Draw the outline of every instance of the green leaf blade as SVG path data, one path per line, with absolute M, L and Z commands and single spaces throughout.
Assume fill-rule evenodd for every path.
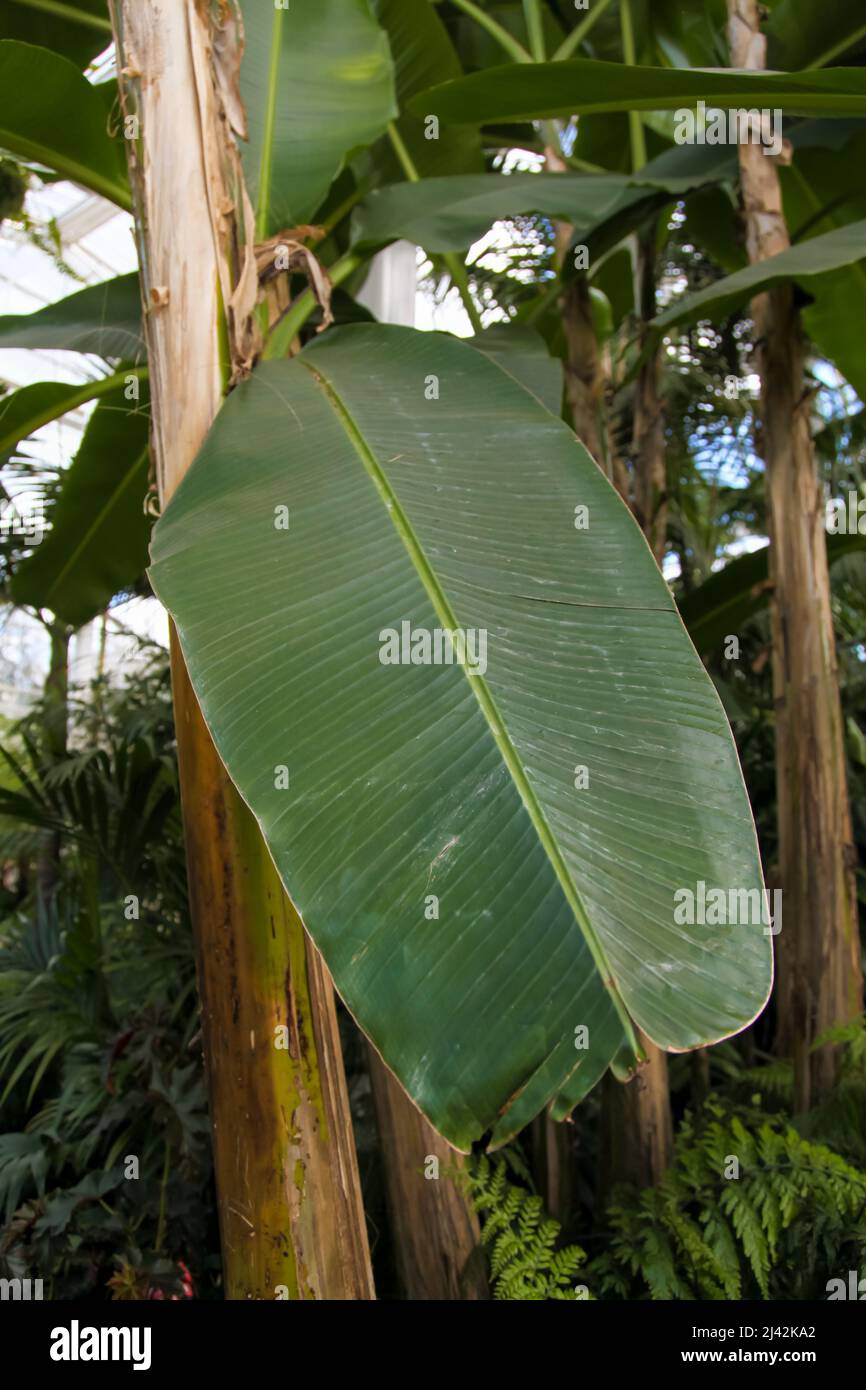
M 387 34 L 393 59 L 397 102 L 402 113 L 396 123 L 399 135 L 405 144 L 416 169 L 422 178 L 447 173 L 482 172 L 484 165 L 478 129 L 450 123 L 438 131 L 437 138 L 429 138 L 424 118 L 408 114 L 403 108 L 413 95 L 436 84 L 462 76 L 460 62 L 446 30 L 435 8 L 426 0 L 371 0 L 373 12 Z M 401 177 L 402 169 L 387 141 L 370 154 L 389 171 L 387 181 Z
M 771 67 L 794 69 L 820 67 L 857 48 L 862 48 L 866 35 L 866 17 L 860 7 L 851 4 L 849 0 L 824 0 L 820 6 L 803 5 L 799 0 L 779 0 L 767 22 L 768 60 Z
M 44 7 L 39 0 L 9 0 L 0 19 L 0 39 L 13 39 L 57 51 L 80 67 L 85 67 L 112 43 L 112 33 L 106 0 L 55 0 Z
M 10 39 L 0 41 L 0 145 L 25 161 L 38 163 L 129 210 L 131 205 L 122 140 L 108 135 L 106 107 L 99 92 L 68 59 L 53 51 Z
M 709 657 L 719 657 L 727 634 L 741 631 L 744 625 L 768 607 L 770 595 L 769 572 L 769 546 L 764 546 L 731 560 L 685 596 L 679 605 L 681 615 L 698 652 Z M 866 549 L 866 537 L 858 534 L 827 535 L 827 560 L 831 569 L 836 562 Z
M 0 349 L 23 348 L 77 351 L 135 363 L 144 361 L 146 353 L 142 332 L 139 278 L 136 271 L 85 288 L 30 314 L 0 316 Z
M 242 150 L 245 176 L 256 213 L 257 234 L 260 239 L 292 226 L 310 221 L 350 150 L 370 144 L 381 136 L 396 114 L 392 64 L 386 36 L 373 19 L 367 0 L 317 0 L 316 6 L 294 5 L 286 10 L 242 0 L 245 46 L 241 69 L 241 94 L 247 111 L 249 140 Z
M 434 87 L 409 101 L 409 110 L 433 112 L 444 120 L 485 123 L 503 121 L 508 122 L 629 111 L 675 110 L 695 106 L 701 99 L 711 106 L 733 107 L 778 106 L 793 114 L 866 115 L 866 69 L 842 68 L 803 73 L 745 73 L 720 69 L 687 69 L 634 66 L 588 59 L 577 59 L 563 62 L 503 66 Z
M 710 185 L 736 173 L 735 156 L 706 147 L 676 147 L 651 162 L 638 175 L 551 173 L 452 175 L 426 178 L 416 183 L 399 183 L 374 190 L 354 216 L 353 243 L 367 248 L 401 237 L 424 246 L 429 253 L 465 250 L 498 220 L 529 213 L 566 220 L 576 229 L 576 237 L 592 238 L 594 244 L 609 227 L 615 240 L 627 234 L 652 211 L 665 205 L 667 197 Z
M 534 1111 L 565 1090 L 572 1103 L 606 1068 L 632 1032 L 627 1013 L 663 1046 L 691 1047 L 747 1025 L 770 988 L 769 944 L 760 927 L 675 926 L 673 888 L 707 882 L 760 887 L 754 832 L 729 729 L 648 549 L 626 509 L 571 432 L 482 354 L 452 339 L 375 325 L 332 332 L 294 361 L 268 363 L 230 397 L 207 444 L 155 530 L 151 574 L 155 589 L 175 617 L 191 676 L 222 758 L 259 821 L 282 878 L 348 1005 L 414 1100 L 450 1141 L 463 1148 L 489 1129 L 500 1143 L 526 1098 Z M 405 622 L 415 631 L 455 625 L 488 633 L 488 669 L 473 677 L 458 665 L 385 665 L 379 657 L 383 633 Z M 276 531 L 272 516 L 279 505 L 290 506 L 290 531 Z M 575 764 L 591 768 L 591 790 L 574 789 Z M 590 530 L 575 530 L 574 507 L 589 504 Z M 439 380 L 439 400 L 424 397 L 430 374 Z M 278 766 L 289 768 L 289 789 L 274 785 Z M 439 898 L 438 919 L 424 917 L 430 894 Z M 590 1027 L 588 1048 L 574 1046 L 579 1026 Z M 232 593 L 220 581 L 226 571 L 237 574 Z
M 144 509 L 148 473 L 149 410 L 146 389 L 132 406 L 122 386 L 100 399 L 89 421 L 76 455 L 63 477 L 60 493 L 51 513 L 51 529 L 17 569 L 10 587 L 13 602 L 51 609 L 58 617 L 76 628 L 101 613 L 116 594 L 134 583 L 144 573 L 151 522 Z
M 113 374 L 112 376 L 83 383 L 39 382 L 29 385 L 0 398 L 0 459 L 20 450 L 21 443 L 41 428 L 82 405 L 114 391 L 121 384 L 126 384 L 125 374 Z M 139 368 L 131 373 L 138 378 L 146 372 Z
M 549 354 L 546 344 L 540 334 L 517 323 L 491 325 L 470 340 L 471 346 L 489 357 L 519 382 L 523 388 L 533 394 L 548 411 L 557 416 L 561 413 L 563 389 L 563 377 L 561 361 Z
M 759 293 L 792 280 L 809 288 L 812 283 L 820 285 L 823 279 L 841 268 L 855 265 L 866 258 L 866 218 L 812 238 L 725 277 L 704 289 L 679 300 L 652 321 L 652 327 L 660 333 L 673 326 L 697 322 L 702 318 L 712 318 L 718 321 Z

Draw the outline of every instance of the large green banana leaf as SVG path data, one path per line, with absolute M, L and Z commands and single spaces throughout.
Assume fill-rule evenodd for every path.
M 360 246 L 378 245 L 400 237 L 416 242 L 432 253 L 464 249 L 482 236 L 497 219 L 533 212 L 572 223 L 578 236 L 596 237 L 601 228 L 610 225 L 616 240 L 630 232 L 649 214 L 674 197 L 736 175 L 735 153 L 710 147 L 684 146 L 671 149 L 649 163 L 639 174 L 518 173 L 442 176 L 375 189 L 355 215 L 352 239 Z
M 0 348 L 36 348 L 54 350 L 70 350 L 133 362 L 142 362 L 146 353 L 142 334 L 139 278 L 136 271 L 86 288 L 30 314 L 0 316 Z
M 433 112 L 442 119 L 465 122 L 516 121 L 629 110 L 675 110 L 704 101 L 710 106 L 776 106 L 796 114 L 866 114 L 866 68 L 841 68 L 792 74 L 644 67 L 580 59 L 554 63 L 507 65 L 445 83 L 415 97 L 409 102 L 409 110 Z
M 813 282 L 820 286 L 823 277 L 843 267 L 852 266 L 866 258 L 866 220 L 860 220 L 800 243 L 783 252 L 737 271 L 702 290 L 680 299 L 652 321 L 653 328 L 662 332 L 675 325 L 697 322 L 701 319 L 721 319 L 759 293 L 791 280 L 811 289 Z
M 52 50 L 9 39 L 0 41 L 0 146 L 24 161 L 40 164 L 127 209 L 131 206 L 122 136 L 110 137 L 107 128 L 107 110 L 102 96 L 71 61 Z
M 491 228 L 495 220 L 531 212 L 562 219 L 585 230 L 619 207 L 624 196 L 630 193 L 632 201 L 644 203 L 653 198 L 644 190 L 630 189 L 626 178 L 619 175 L 596 175 L 519 173 L 510 175 L 490 174 L 449 176 L 425 179 L 417 183 L 401 183 L 373 191 L 356 217 L 353 239 L 360 246 L 378 245 L 401 237 L 421 245 L 430 253 L 464 250 Z
M 124 387 L 119 387 L 99 401 L 87 425 L 75 457 L 63 476 L 60 491 L 50 511 L 51 529 L 16 570 L 9 589 L 14 602 L 49 609 L 71 626 L 80 626 L 101 612 L 118 592 L 130 587 L 144 573 L 151 522 L 144 509 L 148 473 L 149 403 L 145 387 L 138 402 L 127 401 Z
M 106 0 L 46 0 L 5 0 L 0 16 L 0 39 L 13 39 L 48 48 L 60 53 L 81 67 L 85 67 L 112 43 L 112 33 Z
M 728 186 L 717 186 L 698 190 L 684 201 L 689 237 L 723 270 L 731 274 L 748 266 L 748 255 L 743 242 L 741 213 L 737 188 Z
M 797 143 L 792 160 L 780 168 L 786 218 L 793 242 L 866 217 L 866 196 L 861 171 L 866 154 L 866 121 L 806 121 L 794 129 L 793 136 Z M 838 129 L 843 139 L 831 142 L 822 139 L 821 133 L 826 126 Z
M 243 149 L 244 172 L 256 213 L 257 234 L 263 238 L 293 225 L 310 221 L 350 151 L 369 144 L 380 136 L 396 113 L 392 64 L 386 35 L 373 18 L 367 0 L 315 0 L 315 4 L 296 3 L 285 9 L 257 0 L 240 0 L 246 40 L 239 81 L 248 119 L 248 140 Z
M 754 828 L 729 727 L 671 597 L 631 514 L 569 429 L 484 355 L 454 338 L 376 324 L 334 330 L 292 360 L 266 362 L 229 396 L 200 454 L 154 530 L 151 573 L 154 589 L 174 617 L 195 689 L 223 761 L 258 820 L 283 880 L 350 1009 L 419 1107 L 452 1143 L 463 1149 L 489 1130 L 497 1143 L 550 1100 L 557 1114 L 574 1105 L 611 1063 L 627 1067 L 634 1048 L 630 1018 L 664 1048 L 690 1049 L 742 1029 L 763 1006 L 771 981 L 770 943 L 761 926 L 678 925 L 674 891 L 706 885 L 759 890 L 761 878 Z M 423 634 L 467 632 L 474 664 L 389 664 L 390 632 Z
M 850 267 L 815 278 L 807 286 L 815 301 L 803 309 L 803 322 L 810 337 L 822 354 L 833 363 L 856 391 L 861 400 L 866 400 L 866 354 L 863 347 L 862 314 L 866 308 L 866 254 Z

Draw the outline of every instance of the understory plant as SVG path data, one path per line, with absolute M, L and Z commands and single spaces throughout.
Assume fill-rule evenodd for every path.
M 712 1096 L 699 1114 L 686 1116 L 678 1132 L 674 1163 L 657 1187 L 639 1191 L 621 1188 L 608 1206 L 609 1245 L 588 1270 L 589 1283 L 603 1297 L 669 1299 L 826 1299 L 828 1281 L 862 1265 L 866 1247 L 866 1174 L 824 1144 L 805 1139 L 785 1118 L 729 1105 Z
M 456 1173 L 481 1221 L 481 1238 L 489 1263 L 492 1293 L 496 1299 L 526 1301 L 577 1301 L 587 1298 L 587 1287 L 578 1282 L 587 1256 L 578 1245 L 560 1245 L 561 1225 L 545 1212 L 541 1197 L 509 1179 L 505 1157 L 493 1162 L 483 1155 Z
M 676 1300 L 811 1300 L 827 1298 L 834 1279 L 845 1279 L 849 1270 L 862 1270 L 866 1256 L 866 1149 L 863 1142 L 862 1105 L 866 1084 L 866 1020 L 861 1018 L 818 1039 L 816 1047 L 832 1042 L 840 1048 L 839 1080 L 823 1105 L 792 1120 L 793 1068 L 789 1062 L 769 1057 L 761 1064 L 746 1067 L 732 1055 L 725 1058 L 726 1085 L 685 1113 L 677 1129 L 673 1163 L 656 1186 L 641 1190 L 624 1184 L 614 1190 L 587 1241 L 597 1253 L 590 1260 L 576 1244 L 560 1248 L 561 1225 L 546 1214 L 519 1145 L 509 1146 L 494 1164 L 487 1157 L 474 1158 L 461 1178 L 480 1217 L 494 1297 L 518 1300 L 578 1298 Z
M 0 1274 L 43 1279 L 44 1297 L 181 1297 L 214 1290 L 219 1270 L 212 1190 L 211 1159 L 184 871 L 166 654 L 154 647 L 120 691 L 102 683 L 86 701 L 72 703 L 64 748 L 43 737 L 43 711 L 39 708 L 4 740 L 5 776 L 0 795 L 0 849 L 4 863 L 4 891 L 0 919 Z

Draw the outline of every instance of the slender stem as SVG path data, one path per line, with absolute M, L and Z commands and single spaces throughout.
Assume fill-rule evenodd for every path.
M 456 7 L 478 22 L 500 45 L 511 58 L 518 62 L 524 63 L 533 61 L 532 55 L 501 25 L 491 16 L 482 10 L 470 0 L 452 0 Z
M 483 326 L 477 309 L 472 299 L 465 266 L 454 253 L 446 253 L 441 257 L 453 283 L 458 290 L 471 324 L 475 333 L 480 333 Z M 392 121 L 388 127 L 388 134 L 395 152 L 408 181 L 415 183 L 420 181 L 420 176 L 412 158 L 395 125 Z
M 647 163 L 647 155 L 644 130 L 639 111 L 629 111 L 629 120 L 632 160 L 632 171 L 636 172 Z M 624 63 L 628 66 L 634 66 L 636 62 L 636 46 L 630 4 L 630 0 L 620 0 L 620 16 Z
M 819 55 L 814 61 L 806 65 L 805 71 L 815 70 L 823 67 L 862 39 L 866 34 L 866 23 Z
M 538 0 L 523 0 L 523 7 L 529 46 L 533 59 L 537 62 L 544 62 L 546 57 L 541 9 Z
M 81 10 L 72 4 L 63 3 L 59 0 L 16 0 L 21 5 L 53 15 L 68 22 L 80 24 L 105 33 L 110 36 L 112 32 L 110 21 L 107 16 L 91 14 Z
M 368 192 L 368 181 L 364 181 L 358 185 L 350 195 L 335 209 L 329 215 L 320 225 L 328 232 L 332 231 Z
M 594 0 L 586 18 L 571 31 L 553 55 L 553 61 L 560 61 L 570 58 L 579 45 L 588 35 L 596 23 L 610 6 L 614 0 Z
M 452 281 L 459 293 L 474 333 L 482 333 L 483 327 L 479 312 L 472 298 L 465 264 L 453 253 L 445 253 L 442 258 Z
M 420 182 L 420 176 L 409 151 L 394 122 L 392 121 L 388 123 L 387 132 L 391 143 L 398 160 L 408 181 L 413 182 Z

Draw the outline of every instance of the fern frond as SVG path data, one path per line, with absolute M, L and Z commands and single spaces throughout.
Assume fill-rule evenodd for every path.
M 481 1243 L 487 1249 L 493 1296 L 497 1299 L 527 1301 L 565 1300 L 576 1301 L 583 1296 L 574 1288 L 574 1282 L 586 1259 L 584 1251 L 576 1245 L 557 1248 L 561 1228 L 559 1223 L 546 1215 L 541 1197 L 507 1180 L 505 1159 L 500 1158 L 494 1167 L 484 1155 L 467 1164 L 454 1175 L 462 1184 L 474 1209 L 481 1219 Z

